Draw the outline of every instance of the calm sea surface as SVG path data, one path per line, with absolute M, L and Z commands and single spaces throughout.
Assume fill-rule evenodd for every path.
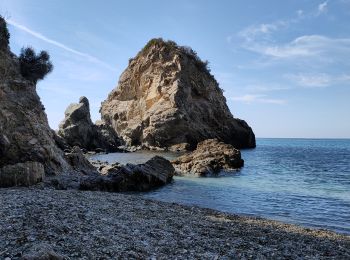
M 243 150 L 242 155 L 246 165 L 239 171 L 234 173 L 222 173 L 220 177 L 201 178 L 181 177 L 176 177 L 173 183 L 164 187 L 148 193 L 144 193 L 139 196 L 169 202 L 175 202 L 188 205 L 196 205 L 228 212 L 249 215 L 259 216 L 310 227 L 330 229 L 338 232 L 350 234 L 350 140 L 310 139 L 257 139 L 257 149 Z M 138 153 L 98 155 L 93 158 L 113 162 L 117 161 L 123 163 L 129 162 L 134 163 L 144 162 L 156 154 L 151 152 L 136 152 Z M 169 153 L 161 154 L 169 159 L 176 157 L 176 154 Z

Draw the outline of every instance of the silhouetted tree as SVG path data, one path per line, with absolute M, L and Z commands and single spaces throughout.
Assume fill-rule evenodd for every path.
M 10 35 L 7 28 L 5 19 L 1 16 L 0 17 L 0 47 L 8 46 L 9 42 L 9 39 Z
M 20 66 L 21 73 L 23 77 L 34 82 L 35 83 L 39 80 L 43 79 L 45 76 L 53 70 L 53 66 L 50 60 L 50 56 L 49 55 L 46 51 L 42 51 L 37 55 L 34 50 L 33 48 L 29 47 L 25 48 L 22 48 L 21 51 L 19 58 Z

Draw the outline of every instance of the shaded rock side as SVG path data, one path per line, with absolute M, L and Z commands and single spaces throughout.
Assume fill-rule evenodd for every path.
M 85 190 L 90 190 L 111 191 L 115 192 L 124 191 L 147 191 L 153 188 L 162 186 L 170 182 L 174 174 L 175 170 L 169 161 L 159 156 L 155 156 L 144 164 L 132 165 L 134 164 L 121 165 L 117 164 L 111 165 L 100 166 L 99 170 L 104 175 L 91 175 L 83 179 L 80 184 L 80 189 Z
M 12 165 L 7 165 L 1 168 L 0 169 L 0 187 L 24 186 L 30 186 L 42 181 L 45 176 L 45 172 L 44 167 L 41 163 L 37 162 L 33 162 L 29 161 L 24 163 L 19 163 Z
M 188 154 L 183 155 L 172 161 L 172 163 L 176 170 L 178 174 L 183 175 L 189 175 L 204 176 L 219 173 L 222 169 L 229 170 L 237 169 L 243 167 L 244 163 L 243 159 L 241 159 L 241 155 L 240 151 L 236 149 L 231 145 L 220 142 L 216 139 L 209 139 L 199 143 L 194 151 Z
M 65 143 L 71 146 L 79 146 L 79 147 L 90 151 L 100 149 L 111 152 L 114 151 L 118 151 L 118 146 L 120 146 L 120 140 L 117 136 L 114 130 L 110 127 L 102 122 L 98 122 L 96 125 L 92 123 L 90 113 L 89 100 L 85 97 L 81 97 L 78 103 L 74 103 L 68 106 L 65 112 L 65 117 L 59 127 L 58 135 L 62 137 L 61 143 L 62 145 Z M 56 140 L 59 141 L 59 138 Z
M 255 137 L 252 130 L 245 121 L 234 118 L 229 109 L 222 91 L 217 82 L 206 67 L 207 63 L 200 60 L 194 51 L 187 47 L 181 47 L 170 41 L 166 42 L 161 39 L 152 39 L 135 58 L 131 59 L 128 66 L 121 76 L 117 87 L 113 90 L 102 104 L 100 111 L 103 120 L 114 128 L 118 135 L 124 139 L 128 145 L 134 146 L 141 145 L 147 148 L 153 147 L 183 149 L 194 149 L 198 142 L 211 138 L 217 138 L 238 148 L 255 147 Z
M 37 162 L 42 164 L 47 174 L 58 174 L 70 169 L 64 158 L 63 153 L 56 145 L 54 140 L 52 131 L 49 126 L 43 106 L 37 93 L 35 84 L 23 78 L 20 72 L 20 66 L 17 57 L 11 53 L 8 46 L 8 42 L 1 40 L 0 53 L 0 169 L 7 165 L 15 165 L 19 163 L 33 162 Z M 5 21 L 0 16 L 0 34 L 5 31 L 6 27 Z M 1 34 L 0 38 L 5 37 Z

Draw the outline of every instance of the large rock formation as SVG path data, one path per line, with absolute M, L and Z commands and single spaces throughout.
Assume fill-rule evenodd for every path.
M 231 145 L 220 142 L 216 139 L 208 139 L 197 144 L 197 149 L 190 153 L 183 155 L 172 161 L 172 163 L 176 170 L 177 174 L 182 175 L 192 175 L 201 176 L 214 175 L 219 173 L 222 169 L 228 170 L 232 170 L 237 169 L 243 167 L 244 163 L 243 159 L 241 159 L 241 155 L 240 151 L 236 149 Z
M 67 144 L 71 146 L 78 146 L 85 149 L 90 151 L 100 149 L 107 151 L 118 151 L 118 146 L 121 146 L 120 140 L 113 129 L 101 122 L 96 125 L 92 123 L 90 113 L 89 102 L 86 97 L 81 97 L 78 104 L 74 103 L 68 106 L 65 112 L 65 118 L 62 122 L 59 127 L 58 135 L 62 137 Z
M 58 174 L 65 171 L 70 170 L 70 166 L 66 162 L 62 151 L 57 147 L 53 138 L 53 133 L 48 124 L 47 118 L 43 106 L 37 93 L 35 83 L 26 79 L 21 75 L 20 66 L 18 59 L 9 49 L 8 42 L 9 37 L 4 19 L 0 17 L 0 166 L 2 174 L 9 173 L 14 169 L 17 169 L 25 175 L 27 170 L 36 168 L 40 174 L 41 170 L 39 165 L 43 165 L 46 174 Z M 8 180 L 8 175 L 6 174 Z
M 136 57 L 130 60 L 129 65 L 120 78 L 117 88 L 112 91 L 103 103 L 100 111 L 103 119 L 115 129 L 118 135 L 124 139 L 128 145 L 142 145 L 148 148 L 157 147 L 175 149 L 193 149 L 198 142 L 210 138 L 217 138 L 238 148 L 255 147 L 255 137 L 252 130 L 245 121 L 233 117 L 227 106 L 225 97 L 217 82 L 206 67 L 207 63 L 200 60 L 194 51 L 186 47 L 180 47 L 170 41 L 166 42 L 161 39 L 155 39 L 150 41 Z

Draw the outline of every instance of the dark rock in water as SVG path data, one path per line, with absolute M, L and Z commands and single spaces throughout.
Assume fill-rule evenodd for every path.
M 165 185 L 171 181 L 175 170 L 169 161 L 160 156 L 156 156 L 143 164 L 135 165 L 131 164 L 123 165 L 115 164 L 117 165 L 108 165 L 100 168 L 102 175 L 93 175 L 83 178 L 80 185 L 80 189 L 85 190 L 90 190 L 111 191 L 115 192 L 122 191 L 147 191 L 151 189 Z
M 141 146 L 151 149 L 155 147 L 173 150 L 193 150 L 198 143 L 206 139 L 217 138 L 238 148 L 255 147 L 255 137 L 252 130 L 245 121 L 233 117 L 228 107 L 222 90 L 215 79 L 210 73 L 205 62 L 201 61 L 193 50 L 187 47 L 178 46 L 173 42 L 160 39 L 152 39 L 135 58 L 130 61 L 129 65 L 120 77 L 117 88 L 113 90 L 102 104 L 101 111 L 102 119 L 115 130 L 128 146 Z
M 83 149 L 90 151 L 98 150 L 99 151 L 109 151 L 107 152 L 119 151 L 118 146 L 122 145 L 121 144 L 121 140 L 117 136 L 114 130 L 102 122 L 98 122 L 96 125 L 92 123 L 90 113 L 89 102 L 86 97 L 81 97 L 78 104 L 73 103 L 66 109 L 65 114 L 65 118 L 59 127 L 58 135 L 63 138 L 65 143 L 71 146 L 78 146 Z
M 19 163 L 12 165 L 7 165 L 1 168 L 0 169 L 0 187 L 24 186 L 30 186 L 42 181 L 45 176 L 45 172 L 43 164 L 36 162 L 29 161 L 24 163 Z
M 175 168 L 177 173 L 181 175 L 191 174 L 199 176 L 204 176 L 212 174 L 217 174 L 220 170 L 224 169 L 228 170 L 237 169 L 243 167 L 244 162 L 241 158 L 241 153 L 231 145 L 220 142 L 216 139 L 208 139 L 198 144 L 196 150 L 188 154 L 181 156 L 171 162 Z
M 0 17 L 0 102 L 0 169 L 9 165 L 17 165 L 16 167 L 22 168 L 19 163 L 24 163 L 31 162 L 32 167 L 39 165 L 43 165 L 46 174 L 53 175 L 72 170 L 65 160 L 63 152 L 59 149 L 55 143 L 53 133 L 48 124 L 47 118 L 33 82 L 27 80 L 22 76 L 18 59 L 10 50 L 8 45 L 8 41 L 3 41 L 4 37 L 3 32 L 7 31 L 4 19 Z M 16 183 L 16 178 L 14 175 L 12 183 Z

